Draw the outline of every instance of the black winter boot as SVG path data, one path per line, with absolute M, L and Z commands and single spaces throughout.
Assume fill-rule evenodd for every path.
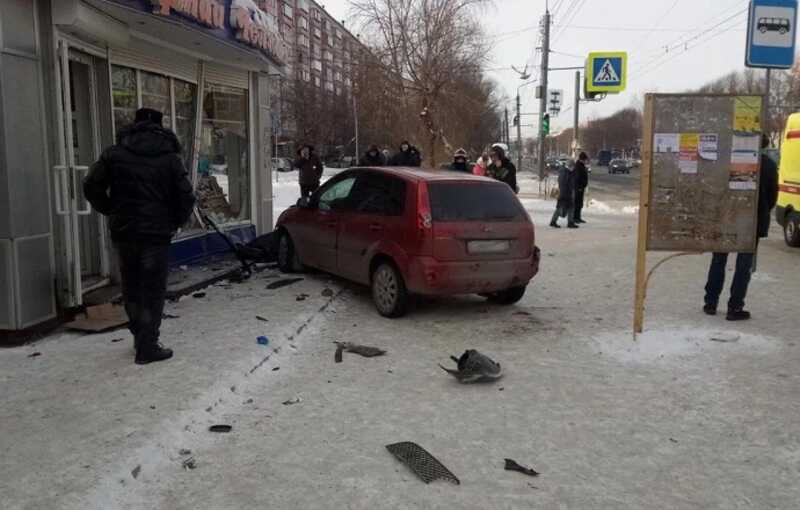
M 147 364 L 152 362 L 156 362 L 169 359 L 173 356 L 173 352 L 171 349 L 163 347 L 159 342 L 146 348 L 138 349 L 136 354 L 135 363 L 141 365 Z

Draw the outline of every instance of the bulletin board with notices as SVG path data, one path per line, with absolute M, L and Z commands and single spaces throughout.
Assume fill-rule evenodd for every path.
M 649 94 L 646 99 L 643 136 L 644 150 L 642 188 L 641 227 L 646 226 L 646 251 L 727 252 L 753 252 L 756 245 L 758 186 L 763 96 L 660 94 Z

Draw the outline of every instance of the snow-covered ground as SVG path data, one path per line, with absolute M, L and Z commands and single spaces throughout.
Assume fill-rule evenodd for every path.
M 612 208 L 588 207 L 587 224 L 576 230 L 541 228 L 555 202 L 530 197 L 533 183 L 524 182 L 522 198 L 538 225 L 537 243 L 542 249 L 541 271 L 520 303 L 510 307 L 491 306 L 477 296 L 423 300 L 403 319 L 388 321 L 375 313 L 368 290 L 321 274 L 306 274 L 303 281 L 273 291 L 266 286 L 280 276 L 267 271 L 242 284 L 211 286 L 204 298 L 187 298 L 168 306 L 162 340 L 177 351 L 174 360 L 143 367 L 133 365 L 130 335 L 125 330 L 88 336 L 60 331 L 33 345 L 0 350 L 0 508 L 126 508 L 203 509 L 553 508 L 788 509 L 800 502 L 800 436 L 798 314 L 795 296 L 799 296 L 798 251 L 787 248 L 776 231 L 761 244 L 758 268 L 746 301 L 755 318 L 748 323 L 732 323 L 700 312 L 708 256 L 682 257 L 660 267 L 650 282 L 645 332 L 635 343 L 631 334 L 636 217 L 618 197 L 597 193 L 591 198 Z M 413 440 L 428 450 L 461 479 L 460 487 L 438 481 L 426 486 L 385 450 L 385 444 Z M 438 367 L 470 347 L 487 353 L 504 365 L 505 378 L 491 385 L 461 385 Z M 369 359 L 346 353 L 342 363 L 334 363 L 334 341 L 349 341 L 384 348 L 387 355 Z M 536 479 L 502 469 L 506 456 L 541 472 Z M 210 434 L 208 425 L 232 424 L 230 434 Z M 291 184 L 279 182 L 275 197 L 289 197 Z M 193 455 L 197 469 L 183 469 L 182 462 Z M 255 342 L 261 334 L 270 338 L 267 347 Z

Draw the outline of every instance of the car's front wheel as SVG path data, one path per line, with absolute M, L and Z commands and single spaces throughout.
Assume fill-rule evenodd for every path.
M 800 247 L 800 216 L 790 213 L 786 218 L 784 225 L 784 235 L 786 244 L 792 247 Z
M 382 316 L 390 318 L 395 318 L 403 316 L 407 310 L 409 298 L 407 290 L 402 276 L 396 266 L 390 262 L 385 261 L 378 264 L 372 274 L 371 283 L 372 297 L 377 310 Z
M 303 266 L 298 256 L 292 240 L 288 232 L 282 231 L 279 237 L 278 246 L 277 261 L 279 269 L 285 273 L 294 273 L 303 271 Z
M 526 286 L 517 286 L 501 291 L 489 294 L 487 296 L 488 301 L 496 304 L 505 305 L 511 305 L 517 303 L 523 298 L 526 291 Z

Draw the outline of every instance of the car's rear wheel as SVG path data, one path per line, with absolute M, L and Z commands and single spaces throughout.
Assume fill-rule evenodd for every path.
M 786 218 L 784 225 L 784 235 L 787 245 L 794 247 L 800 247 L 800 216 L 790 213 Z
M 293 273 L 302 272 L 303 266 L 298 256 L 292 240 L 288 232 L 282 231 L 279 237 L 277 259 L 279 269 L 285 273 Z
M 394 264 L 388 261 L 384 261 L 379 263 L 372 274 L 371 283 L 372 297 L 377 310 L 383 317 L 395 318 L 403 316 L 407 311 L 409 299 L 408 293 L 402 276 Z
M 508 289 L 486 295 L 489 302 L 501 305 L 511 305 L 520 301 L 523 297 L 526 291 L 526 286 L 518 286 L 516 287 L 512 287 Z

